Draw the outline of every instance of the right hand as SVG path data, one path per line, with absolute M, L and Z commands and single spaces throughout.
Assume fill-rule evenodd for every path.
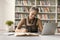
M 28 31 L 24 28 L 20 28 L 22 29 L 16 29 L 15 32 L 19 32 L 24 33 Z

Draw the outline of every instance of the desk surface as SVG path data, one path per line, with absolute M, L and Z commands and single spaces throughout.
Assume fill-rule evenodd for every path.
M 52 35 L 46 35 L 34 36 L 23 36 L 17 37 L 13 35 L 9 35 L 6 33 L 0 33 L 0 40 L 60 40 L 60 34 Z

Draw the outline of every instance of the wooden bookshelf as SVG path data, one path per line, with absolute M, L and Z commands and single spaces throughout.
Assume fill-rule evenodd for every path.
M 50 21 L 56 22 L 57 23 L 60 22 L 60 17 L 59 14 L 60 14 L 60 0 L 17 0 L 15 1 L 15 24 L 18 24 L 18 22 L 16 23 L 16 21 L 19 21 L 21 19 L 21 16 L 22 18 L 27 17 L 29 15 L 29 10 L 31 6 L 37 6 L 39 10 L 39 12 L 37 16 L 37 18 L 41 19 L 43 23 L 43 24 L 49 22 Z M 39 14 L 40 16 L 38 16 Z M 24 17 L 22 17 L 23 15 Z M 19 15 L 20 15 L 20 16 Z M 25 16 L 24 15 L 25 15 Z

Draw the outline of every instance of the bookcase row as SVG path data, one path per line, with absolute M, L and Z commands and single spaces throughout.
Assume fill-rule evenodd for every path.
M 40 15 L 42 14 L 37 14 L 37 16 L 36 17 L 40 19 L 55 19 L 55 14 L 48 14 L 50 15 L 46 14 L 44 14 Z M 28 14 L 15 14 L 15 18 L 18 18 L 19 19 L 28 17 Z M 60 15 L 59 16 L 60 18 Z
M 46 12 L 44 13 L 49 12 L 56 12 L 56 8 L 54 7 L 38 7 L 39 11 L 40 12 L 44 12 L 42 13 Z M 29 12 L 30 7 L 16 7 L 15 10 L 17 12 Z M 60 8 L 57 9 L 60 10 Z
M 56 5 L 56 0 L 18 0 L 14 3 L 17 5 Z
M 42 21 L 42 23 L 43 27 L 45 23 L 50 23 L 51 22 L 52 23 L 56 21 L 54 20 L 47 20 L 49 21 L 45 20 L 47 21 Z M 21 20 L 17 21 L 16 19 L 15 24 L 16 27 L 20 21 Z M 60 27 L 60 21 L 58 21 L 58 23 L 57 27 Z M 24 25 L 23 24 L 23 26 L 24 26 Z

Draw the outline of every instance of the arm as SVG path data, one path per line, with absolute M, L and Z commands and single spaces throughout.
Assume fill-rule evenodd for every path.
M 24 23 L 25 21 L 25 19 L 21 19 L 17 26 L 16 30 L 14 31 L 16 32 L 20 32 L 21 29 L 20 29 Z
M 41 31 L 42 33 L 43 25 L 42 27 L 42 22 L 39 18 L 37 22 L 40 33 Z
M 25 19 L 20 19 L 22 20 L 18 23 L 17 28 L 18 29 L 20 29 L 24 23 L 25 21 Z

